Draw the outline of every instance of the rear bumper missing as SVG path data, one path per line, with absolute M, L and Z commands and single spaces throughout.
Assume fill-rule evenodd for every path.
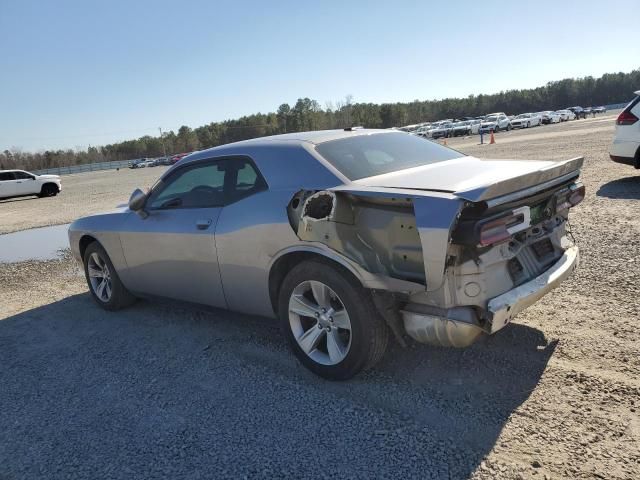
M 562 257 L 550 268 L 538 277 L 488 301 L 488 311 L 491 321 L 491 328 L 489 333 L 493 334 L 508 324 L 514 316 L 534 303 L 569 277 L 577 266 L 579 258 L 579 251 L 577 246 L 572 246 L 567 249 Z
M 421 308 L 415 304 L 409 304 L 400 312 L 403 319 L 405 330 L 411 337 L 420 342 L 439 346 L 462 347 L 469 346 L 484 334 L 492 334 L 503 328 L 512 320 L 514 316 L 534 303 L 565 280 L 576 268 L 579 256 L 577 247 L 573 246 L 568 248 L 557 262 L 540 276 L 490 300 L 487 307 L 487 316 L 489 321 L 482 325 L 475 311 L 470 307 L 459 307 L 451 309 Z

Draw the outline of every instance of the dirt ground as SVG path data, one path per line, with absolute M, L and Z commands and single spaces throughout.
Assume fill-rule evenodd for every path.
M 519 316 L 511 326 L 467 349 L 455 350 L 412 344 L 407 350 L 393 345 L 380 366 L 346 384 L 325 382 L 304 370 L 287 351 L 273 321 L 179 304 L 142 301 L 114 315 L 94 307 L 77 267 L 71 259 L 0 265 L 0 478 L 239 478 L 532 478 L 579 478 L 640 479 L 640 345 L 637 332 L 640 315 L 640 171 L 610 162 L 607 152 L 613 136 L 613 115 L 497 135 L 495 145 L 478 145 L 477 138 L 450 139 L 450 147 L 484 158 L 557 159 L 585 156 L 582 179 L 588 189 L 585 201 L 572 212 L 571 228 L 581 251 L 580 267 L 572 278 Z M 125 201 L 135 185 L 149 186 L 160 173 L 159 168 L 136 171 L 104 172 L 63 177 L 65 191 L 57 198 L 0 202 L 2 232 L 69 221 L 82 214 L 105 210 Z

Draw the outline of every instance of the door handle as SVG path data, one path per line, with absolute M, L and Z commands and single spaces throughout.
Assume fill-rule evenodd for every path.
M 210 219 L 202 219 L 196 221 L 196 225 L 199 230 L 206 230 L 212 224 L 212 220 Z

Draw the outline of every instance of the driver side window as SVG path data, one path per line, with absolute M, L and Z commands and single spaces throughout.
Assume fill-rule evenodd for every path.
M 33 176 L 25 172 L 21 172 L 17 171 L 19 172 L 14 172 L 15 178 L 15 179 L 20 180 L 24 180 L 31 179 L 35 178 Z
M 169 178 L 165 184 L 154 190 L 147 202 L 147 207 L 152 210 L 161 209 L 186 208 L 202 208 L 224 206 L 224 183 L 225 173 L 220 162 L 208 162 L 204 164 L 200 163 L 189 167 L 182 168 Z

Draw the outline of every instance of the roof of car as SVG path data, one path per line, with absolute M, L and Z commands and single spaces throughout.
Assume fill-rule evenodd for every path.
M 259 148 L 289 144 L 306 144 L 315 145 L 334 140 L 359 136 L 377 134 L 388 134 L 392 133 L 409 135 L 407 133 L 399 130 L 352 128 L 354 129 L 324 130 L 292 133 L 261 137 L 230 143 L 191 153 L 178 162 L 180 163 L 200 160 L 213 154 L 224 153 L 235 153 L 244 149 L 244 147 L 253 148 L 257 147 Z
M 393 133 L 393 130 L 383 129 L 373 129 L 355 128 L 353 129 L 345 129 L 325 130 L 301 132 L 292 133 L 269 136 L 255 138 L 224 145 L 224 146 L 249 144 L 254 145 L 262 144 L 267 145 L 274 142 L 290 141 L 297 142 L 304 142 L 314 144 L 318 144 L 333 140 L 363 135 L 367 135 L 385 133 Z

